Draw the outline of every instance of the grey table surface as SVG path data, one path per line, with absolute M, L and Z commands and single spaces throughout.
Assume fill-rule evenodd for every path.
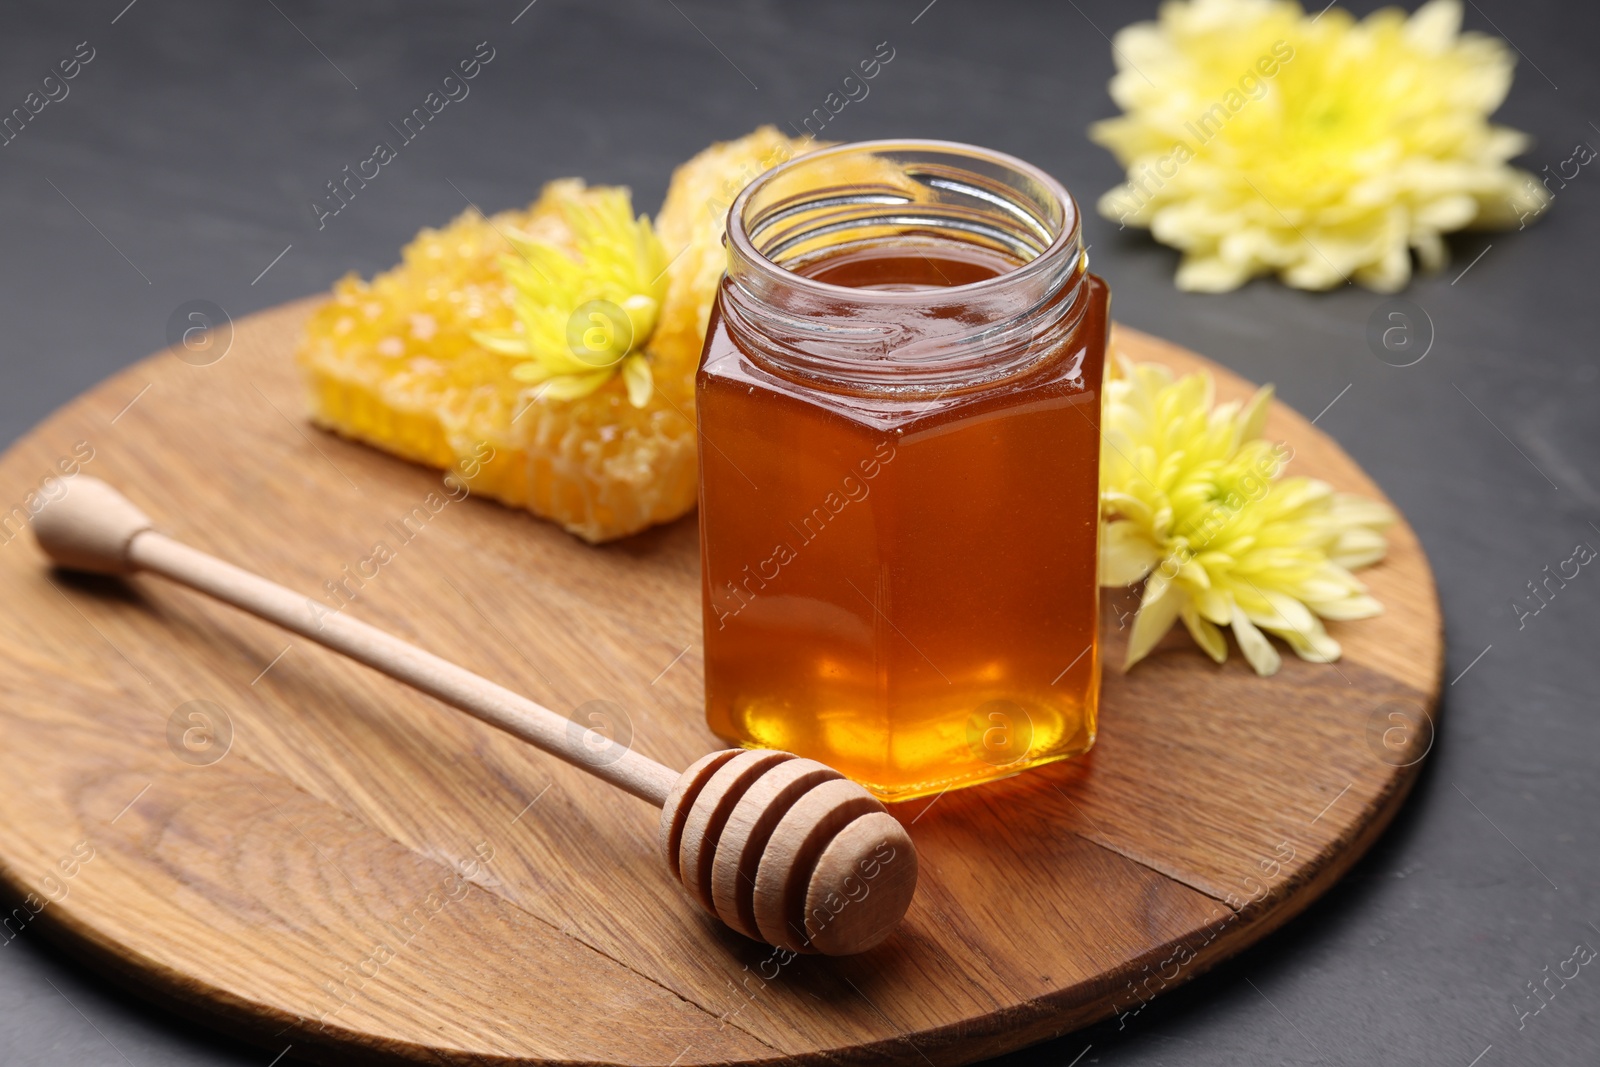
M 0 12 L 0 111 L 19 105 L 58 61 L 87 41 L 94 59 L 0 154 L 0 441 L 8 442 L 105 375 L 165 345 L 169 316 L 186 300 L 211 299 L 235 317 L 326 288 L 344 272 L 386 269 L 417 227 L 444 222 L 473 201 L 491 210 L 526 203 L 544 180 L 567 175 L 630 185 L 642 210 L 655 210 L 672 167 L 705 145 L 766 123 L 797 124 L 881 41 L 895 48 L 893 63 L 825 129 L 832 139 L 927 136 L 988 144 L 1043 165 L 1088 203 L 1120 177 L 1113 160 L 1084 136 L 1089 122 L 1109 115 L 1110 32 L 1154 12 L 1154 2 L 1038 4 L 968 0 L 715 4 L 700 0 L 605 4 L 550 0 L 480 3 L 115 0 L 68 4 L 11 1 Z M 1364 336 L 1388 298 L 1357 288 L 1310 295 L 1264 280 L 1227 295 L 1182 295 L 1172 286 L 1175 253 L 1091 214 L 1085 225 L 1096 270 L 1111 281 L 1119 320 L 1187 345 L 1256 380 L 1276 382 L 1282 399 L 1318 420 L 1384 487 L 1417 528 L 1439 578 L 1449 643 L 1441 733 L 1414 794 L 1386 836 L 1337 888 L 1282 932 L 1119 1025 L 1106 1023 L 1008 1057 L 1018 1064 L 1592 1064 L 1600 1061 L 1600 972 L 1581 971 L 1535 1016 L 1519 1018 L 1526 997 L 1580 942 L 1600 947 L 1600 718 L 1594 705 L 1600 578 L 1582 572 L 1538 616 L 1519 620 L 1511 601 L 1582 540 L 1600 547 L 1600 375 L 1594 344 L 1600 252 L 1600 175 L 1586 167 L 1526 231 L 1453 238 L 1453 264 L 1407 290 L 1435 330 L 1427 358 L 1403 369 L 1378 360 Z M 248 1047 L 147 1005 L 25 933 L 0 944 L 0 1064 L 265 1065 L 284 1050 Z M 1508 36 L 1523 57 L 1500 120 L 1534 135 L 1528 167 L 1557 166 L 1581 142 L 1600 146 L 1599 12 L 1591 5 L 1468 0 L 1467 26 Z M 309 203 L 484 40 L 496 57 L 459 100 L 320 230 Z

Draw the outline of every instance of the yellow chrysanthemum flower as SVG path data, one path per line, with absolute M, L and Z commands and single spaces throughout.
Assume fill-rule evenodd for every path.
M 1308 17 L 1299 4 L 1280 0 L 1174 0 L 1161 6 L 1159 20 L 1131 25 L 1115 35 L 1111 94 L 1125 114 L 1093 125 L 1090 137 L 1111 150 L 1128 171 L 1128 181 L 1100 198 L 1100 213 L 1125 224 L 1149 228 L 1157 239 L 1185 253 L 1176 280 L 1182 290 L 1230 291 L 1255 275 L 1274 272 L 1291 286 L 1322 290 L 1352 280 L 1381 291 L 1398 290 L 1411 278 L 1411 249 L 1425 269 L 1438 269 L 1448 258 L 1442 234 L 1468 226 L 1502 226 L 1541 212 L 1549 196 L 1532 176 L 1507 164 L 1530 143 L 1523 133 L 1487 122 L 1509 91 L 1515 58 L 1501 39 L 1462 31 L 1459 0 L 1430 0 L 1408 18 L 1397 8 L 1382 9 L 1360 22 L 1338 7 Z
M 633 217 L 629 193 L 621 189 L 603 189 L 586 199 L 570 198 L 561 204 L 573 241 L 573 252 L 513 231 L 506 235 L 517 254 L 502 258 L 506 279 L 513 284 L 516 321 L 511 331 L 476 331 L 473 340 L 491 351 L 523 359 L 510 372 L 517 380 L 540 386 L 535 395 L 540 399 L 571 400 L 591 395 L 620 371 L 631 405 L 642 409 L 651 397 L 653 380 L 645 348 L 654 330 L 667 289 L 665 252 L 647 216 Z
M 1341 655 L 1340 645 L 1325 631 L 1321 619 L 1359 619 L 1383 610 L 1350 571 L 1379 561 L 1387 549 L 1381 530 L 1395 519 L 1386 505 L 1335 492 L 1326 483 L 1306 477 L 1281 478 L 1291 453 L 1286 446 L 1262 438 L 1272 387 L 1262 387 L 1248 402 L 1213 406 L 1213 381 L 1204 372 L 1177 379 L 1159 363 L 1134 364 L 1119 356 L 1105 392 L 1100 579 L 1105 586 L 1146 582 L 1128 642 L 1125 669 L 1145 657 L 1180 617 L 1197 643 L 1220 664 L 1228 652 L 1222 628 L 1231 627 L 1243 654 L 1259 675 L 1275 674 L 1282 661 L 1262 630 L 1280 637 L 1305 660 L 1330 663 Z

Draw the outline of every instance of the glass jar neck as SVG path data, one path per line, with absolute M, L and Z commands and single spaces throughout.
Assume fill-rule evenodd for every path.
M 906 396 L 964 391 L 1022 374 L 1055 351 L 1082 314 L 1087 260 L 1082 250 L 1077 207 L 1060 183 L 1014 157 L 976 147 L 939 141 L 878 141 L 837 146 L 808 154 L 767 172 L 744 190 L 731 207 L 727 228 L 728 269 L 721 295 L 723 320 L 738 347 L 768 370 L 821 388 Z M 860 263 L 854 285 L 824 280 L 850 275 L 834 265 Z M 896 263 L 921 281 L 908 283 L 893 272 Z M 946 284 L 950 276 L 975 279 Z

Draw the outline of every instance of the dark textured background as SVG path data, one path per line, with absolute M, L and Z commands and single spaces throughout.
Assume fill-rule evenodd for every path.
M 717 5 L 701 0 L 582 5 L 566 0 L 522 0 L 467 6 L 388 2 L 109 0 L 78 4 L 10 1 L 0 13 L 0 111 L 8 111 L 83 39 L 98 52 L 70 89 L 0 153 L 0 308 L 4 329 L 0 440 L 8 441 L 112 371 L 165 345 L 168 316 L 186 299 L 212 299 L 235 317 L 328 287 L 342 272 L 384 269 L 418 227 L 452 218 L 470 197 L 490 211 L 527 202 L 543 180 L 571 174 L 633 186 L 640 209 L 658 206 L 671 168 L 711 141 L 801 120 L 878 41 L 891 41 L 896 58 L 825 131 L 837 139 L 924 136 L 979 142 L 1042 164 L 1088 202 L 1120 176 L 1111 158 L 1084 138 L 1090 121 L 1111 114 L 1109 32 L 1154 12 L 1154 2 L 1031 4 L 970 0 Z M 1583 539 L 1600 548 L 1596 350 L 1600 163 L 1562 189 L 1547 216 L 1524 232 L 1459 238 L 1451 267 L 1408 290 L 1437 330 L 1428 358 L 1403 370 L 1378 361 L 1363 336 L 1383 297 L 1355 288 L 1309 295 L 1263 280 L 1227 296 L 1182 295 L 1171 284 L 1176 254 L 1093 216 L 1085 223 L 1096 269 L 1112 283 L 1118 319 L 1197 349 L 1252 378 L 1276 382 L 1283 400 L 1320 419 L 1409 515 L 1436 567 L 1450 638 L 1443 726 L 1429 765 L 1396 825 L 1339 888 L 1269 942 L 1159 1001 L 1120 1032 L 1113 1022 L 1009 1058 L 1019 1063 L 1086 1064 L 1592 1064 L 1600 1061 L 1600 968 L 1587 968 L 1520 1031 L 1514 1003 L 1582 940 L 1600 948 L 1595 624 L 1600 577 L 1586 570 L 1521 631 L 1509 601 Z M 278 1051 L 240 1047 L 109 987 L 29 932 L 0 947 L 0 1063 L 66 1065 L 267 1064 Z M 1500 120 L 1534 134 L 1530 170 L 1567 159 L 1579 140 L 1600 146 L 1595 6 L 1521 0 L 1468 0 L 1467 25 L 1507 35 L 1524 56 Z M 484 39 L 497 53 L 470 90 L 319 233 L 307 203 Z

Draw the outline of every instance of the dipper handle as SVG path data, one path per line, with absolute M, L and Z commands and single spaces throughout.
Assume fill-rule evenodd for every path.
M 521 739 L 550 754 L 659 807 L 665 803 L 680 774 L 630 749 L 601 763 L 583 742 L 583 730 L 570 720 L 529 699 L 354 618 L 336 613 L 317 601 L 156 532 L 153 522 L 113 487 L 101 480 L 81 475 L 71 481 L 68 494 L 48 504 L 34 520 L 34 534 L 44 552 L 62 567 L 102 574 L 124 574 L 142 570 L 153 572 L 266 620 L 345 655 Z
M 583 731 L 555 712 L 419 648 L 156 531 L 150 519 L 107 483 L 81 475 L 34 518 L 34 533 L 43 550 L 61 566 L 105 574 L 149 570 L 281 626 L 401 681 L 662 808 L 659 841 L 670 871 L 705 909 L 741 933 L 793 951 L 845 956 L 867 950 L 886 939 L 911 905 L 917 877 L 916 851 L 906 830 L 867 791 L 832 769 L 786 752 L 725 750 L 708 755 L 680 774 L 631 750 L 599 762 L 583 742 Z

